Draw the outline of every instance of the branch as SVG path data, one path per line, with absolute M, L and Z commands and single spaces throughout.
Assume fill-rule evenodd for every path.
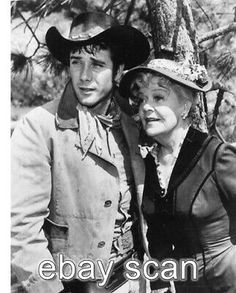
M 27 21 L 20 11 L 19 10 L 17 11 L 20 16 L 24 21 L 26 25 L 31 32 L 37 43 L 40 44 L 40 42 L 35 34 L 35 33 L 31 27 L 28 23 Z
M 210 90 L 212 91 L 219 90 L 224 91 L 222 92 L 227 92 L 233 95 L 234 95 L 234 94 L 229 87 L 226 87 L 225 84 L 217 80 L 216 81 L 212 83 L 212 86 Z
M 212 121 L 210 127 L 210 132 L 214 132 L 215 131 L 218 136 L 224 141 L 226 141 L 225 140 L 217 127 L 216 122 L 217 122 L 217 118 L 219 114 L 219 109 L 223 100 L 225 91 L 226 92 L 228 92 L 234 95 L 234 93 L 227 88 L 221 83 L 219 82 L 215 82 L 217 83 L 213 83 L 212 91 L 213 90 L 219 89 L 217 96 L 216 102 L 215 105 L 213 112 L 213 116 Z
M 209 40 L 213 38 L 220 37 L 218 36 L 224 35 L 232 31 L 236 31 L 236 22 L 233 22 L 232 24 L 222 27 L 208 33 L 207 33 L 203 36 L 199 38 L 199 44 L 205 41 Z
M 210 131 L 212 134 L 216 134 L 221 140 L 222 142 L 226 143 L 226 142 L 225 138 L 224 138 L 216 124 L 214 124 L 210 129 Z
M 40 16 L 36 25 L 34 29 L 34 33 L 35 33 L 37 29 L 42 18 L 42 16 Z M 31 42 L 34 37 L 34 35 L 32 35 L 27 45 L 25 46 L 28 47 L 29 46 Z
M 117 0 L 113 0 L 107 5 L 108 6 L 104 8 L 104 12 L 107 12 L 109 9 L 111 11 L 112 10 L 114 5 L 116 1 Z
M 217 41 L 214 39 L 211 45 L 207 47 L 202 48 L 204 47 L 200 47 L 200 53 L 203 53 L 211 49 L 216 45 Z
M 200 9 L 206 17 L 210 24 L 212 28 L 213 31 L 214 28 L 213 24 L 210 18 L 203 8 L 197 0 L 196 3 Z
M 216 101 L 215 106 L 213 112 L 213 116 L 211 126 L 210 128 L 215 128 L 217 118 L 219 113 L 219 109 L 221 105 L 222 99 L 223 101 L 224 93 L 225 91 L 221 89 L 218 92 Z
M 41 46 L 42 46 L 41 42 L 40 42 L 35 33 L 31 27 L 28 23 L 27 21 L 19 10 L 17 11 L 21 18 L 25 21 L 26 25 L 32 34 L 32 37 L 36 40 L 37 44 L 37 46 L 32 55 L 28 57 L 27 58 L 29 59 L 33 57 Z
M 128 25 L 130 17 L 134 8 L 135 4 L 135 1 L 137 0 L 131 0 L 131 2 L 128 8 L 127 13 L 124 24 L 127 25 Z

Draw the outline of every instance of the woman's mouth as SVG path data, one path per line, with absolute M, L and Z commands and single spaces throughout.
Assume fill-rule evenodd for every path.
M 151 118 L 145 118 L 146 123 L 155 122 L 157 122 L 161 120 L 158 118 L 153 118 L 149 117 Z

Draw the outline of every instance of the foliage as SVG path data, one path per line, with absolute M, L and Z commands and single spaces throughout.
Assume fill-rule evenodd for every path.
M 62 73 L 60 76 L 56 76 L 48 71 L 42 72 L 34 72 L 33 77 L 28 75 L 26 78 L 19 74 L 15 75 L 12 79 L 11 84 L 12 90 L 11 94 L 12 104 L 17 107 L 23 107 L 28 106 L 32 107 L 34 106 L 38 106 L 55 98 L 59 98 L 64 87 L 67 76 L 66 72 Z
M 210 122 L 214 111 L 215 110 L 219 112 L 216 122 L 216 124 L 223 136 L 228 141 L 236 141 L 236 91 L 234 85 L 236 78 L 236 37 L 235 32 L 230 32 L 220 37 L 214 38 L 200 44 L 200 50 L 202 53 L 203 61 L 208 68 L 211 77 L 215 80 L 224 84 L 224 86 L 232 93 L 224 93 L 222 101 L 218 103 L 219 109 L 214 108 L 217 103 L 217 93 L 215 92 L 208 94 L 208 119 Z M 207 0 L 196 0 L 192 2 L 192 9 L 196 27 L 199 37 L 210 30 L 215 30 L 231 23 L 236 20 L 235 15 L 235 0 L 230 0 L 226 1 L 222 0 L 217 0 L 213 1 Z
M 54 25 L 59 26 L 60 31 L 66 33 L 66 29 L 70 20 L 74 13 L 78 13 L 86 7 L 87 10 L 100 9 L 116 17 L 124 24 L 130 24 L 138 28 L 151 40 L 152 35 L 151 30 L 150 19 L 146 0 L 100 0 L 96 1 L 92 0 L 34 0 L 30 1 L 12 1 L 12 21 L 14 40 L 18 33 L 20 37 L 19 43 L 23 44 L 21 50 L 15 50 L 12 54 L 12 69 L 14 73 L 12 79 L 12 103 L 19 106 L 38 105 L 43 103 L 59 95 L 62 89 L 66 75 L 65 68 L 50 55 L 46 50 L 44 39 L 45 32 L 49 26 Z M 217 124 L 227 139 L 236 140 L 236 135 L 234 131 L 236 122 L 233 118 L 236 111 L 235 106 L 235 100 L 236 92 L 233 85 L 236 80 L 236 42 L 235 33 L 231 32 L 205 41 L 199 44 L 201 62 L 207 66 L 211 76 L 224 83 L 224 88 L 229 88 L 234 93 L 225 96 L 219 104 Z M 209 0 L 191 0 L 191 6 L 194 20 L 198 36 L 200 37 L 209 32 L 231 23 L 235 20 L 234 0 L 217 0 L 213 1 Z M 217 98 L 217 95 L 212 94 L 207 103 L 208 109 L 208 121 L 211 121 Z M 23 32 L 28 34 L 27 41 L 23 37 Z M 230 100 L 230 110 L 225 106 Z

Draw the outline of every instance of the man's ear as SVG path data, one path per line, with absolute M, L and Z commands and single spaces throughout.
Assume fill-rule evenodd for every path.
M 126 65 L 122 64 L 117 68 L 117 69 L 114 75 L 114 80 L 117 85 L 118 85 L 121 79 L 123 71 L 124 71 L 124 66 Z

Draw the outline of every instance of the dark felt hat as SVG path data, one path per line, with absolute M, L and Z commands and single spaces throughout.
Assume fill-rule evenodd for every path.
M 130 26 L 125 25 L 121 25 L 112 17 L 102 12 L 87 12 L 76 16 L 72 22 L 68 39 L 64 38 L 56 28 L 57 27 L 50 27 L 46 34 L 46 43 L 49 50 L 55 58 L 63 63 L 63 64 L 68 65 L 69 60 L 68 56 L 72 49 L 82 45 L 95 44 L 101 42 L 116 44 L 122 47 L 125 65 L 125 69 L 129 69 L 133 67 L 141 64 L 148 58 L 150 51 L 149 43 L 145 36 L 138 30 Z

